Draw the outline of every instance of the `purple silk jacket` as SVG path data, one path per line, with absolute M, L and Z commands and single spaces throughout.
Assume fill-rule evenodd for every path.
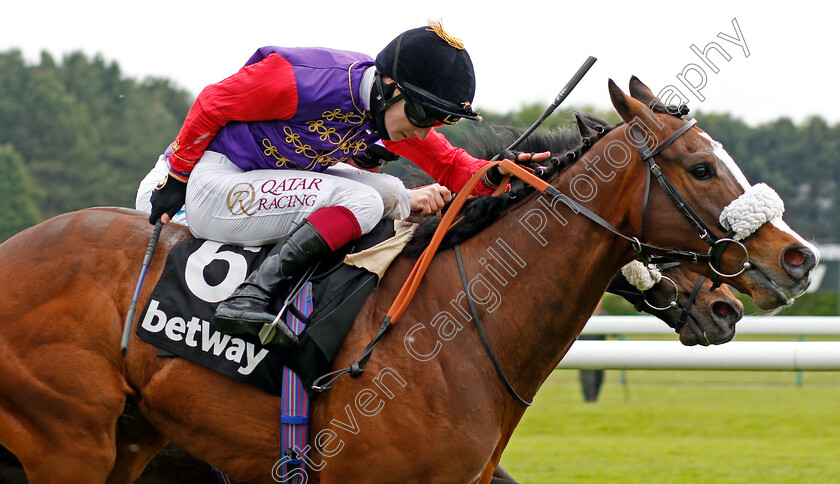
M 365 108 L 359 96 L 361 80 L 365 71 L 374 65 L 374 59 L 364 54 L 325 48 L 289 48 L 270 46 L 261 48 L 247 61 L 246 65 L 257 63 L 273 53 L 281 54 L 292 66 L 297 86 L 298 109 L 291 119 L 227 123 L 219 131 L 206 149 L 224 154 L 235 164 L 244 170 L 263 169 L 299 169 L 322 172 L 332 165 L 364 151 L 381 137 L 374 132 L 375 123 L 365 117 Z

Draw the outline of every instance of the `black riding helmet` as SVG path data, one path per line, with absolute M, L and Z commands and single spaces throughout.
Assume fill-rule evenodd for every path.
M 388 107 L 402 99 L 406 98 L 406 114 L 410 122 L 421 127 L 428 127 L 438 123 L 453 124 L 462 118 L 480 120 L 480 116 L 472 110 L 471 104 L 475 93 L 475 75 L 471 60 L 461 41 L 445 32 L 439 23 L 432 22 L 429 26 L 412 29 L 402 33 L 385 47 L 376 57 L 376 72 L 371 99 L 371 110 L 380 134 L 384 139 L 389 139 L 384 124 L 384 114 Z M 382 80 L 383 75 L 392 78 L 397 84 L 385 84 Z M 400 87 L 401 94 L 393 95 L 395 87 Z

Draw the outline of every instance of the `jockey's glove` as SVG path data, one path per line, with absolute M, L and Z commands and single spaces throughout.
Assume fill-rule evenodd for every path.
M 152 208 L 149 220 L 150 224 L 155 224 L 165 212 L 171 218 L 185 205 L 186 189 L 187 184 L 168 174 L 167 176 L 155 189 L 152 193 L 150 199 Z
M 511 160 L 520 165 L 526 166 L 533 169 L 544 168 L 540 165 L 544 162 L 534 162 L 531 159 L 535 153 L 531 152 L 527 160 L 520 160 L 520 155 L 528 152 L 506 149 L 499 154 L 497 159 L 504 159 Z M 485 181 L 489 186 L 496 187 L 502 182 L 503 176 L 498 166 L 495 166 L 486 172 L 484 176 Z

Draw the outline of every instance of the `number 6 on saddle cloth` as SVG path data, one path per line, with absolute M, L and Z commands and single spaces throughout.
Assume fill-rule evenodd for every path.
M 188 239 L 170 251 L 163 273 L 138 321 L 136 332 L 141 339 L 172 355 L 179 356 L 226 375 L 253 385 L 273 395 L 280 395 L 282 391 L 281 368 L 285 365 L 294 369 L 308 389 L 317 377 L 329 371 L 332 358 L 342 343 L 364 301 L 376 285 L 378 278 L 376 274 L 341 262 L 345 254 L 365 250 L 394 235 L 393 221 L 382 221 L 368 234 L 344 248 L 336 259 L 321 263 L 317 273 L 311 269 L 306 272 L 312 285 L 313 311 L 307 317 L 289 302 L 303 286 L 304 279 L 295 284 L 290 295 L 277 293 L 271 309 L 285 317 L 290 313 L 307 324 L 306 329 L 300 336 L 300 346 L 291 350 L 282 350 L 271 345 L 263 345 L 258 337 L 247 334 L 232 336 L 217 330 L 210 321 L 218 303 L 226 297 L 267 254 L 270 246 L 258 250 L 226 245 L 198 239 Z

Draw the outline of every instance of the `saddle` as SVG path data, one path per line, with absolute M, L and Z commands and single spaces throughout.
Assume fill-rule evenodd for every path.
M 330 362 L 341 345 L 356 315 L 370 292 L 376 285 L 379 275 L 355 266 L 348 268 L 343 263 L 327 271 L 330 277 L 312 277 L 314 307 L 310 315 L 291 313 L 305 318 L 306 330 L 299 336 L 300 346 L 291 352 L 260 345 L 257 337 L 249 335 L 230 336 L 213 329 L 210 321 L 217 305 L 229 295 L 270 251 L 270 246 L 256 252 L 250 248 L 226 246 L 235 256 L 222 256 L 216 252 L 223 244 L 195 239 L 186 241 L 171 250 L 161 277 L 141 316 L 136 332 L 141 339 L 160 348 L 255 386 L 273 395 L 282 395 L 282 377 L 271 369 L 286 365 L 297 374 L 310 394 L 317 385 L 319 392 L 328 389 L 336 378 L 347 372 L 353 377 L 360 375 L 375 346 L 394 325 L 409 305 L 441 241 L 466 201 L 473 187 L 488 170 L 496 166 L 503 166 L 508 171 L 494 195 L 501 193 L 513 174 L 540 191 L 555 196 L 564 196 L 546 182 L 513 162 L 502 160 L 486 164 L 474 174 L 451 204 L 438 225 L 432 238 L 388 311 L 376 336 L 349 368 L 329 373 Z M 383 221 L 366 236 L 351 243 L 349 252 L 358 252 L 394 236 L 393 221 Z M 219 276 L 208 276 L 210 266 L 217 258 L 226 266 L 225 275 L 230 275 L 235 266 L 239 268 L 231 286 L 227 276 L 214 284 L 208 280 L 218 280 Z M 503 381 L 519 401 L 528 405 L 510 387 L 479 327 L 485 348 Z M 185 261 L 169 262 L 188 244 L 201 244 L 199 248 L 186 249 Z M 171 299 L 185 294 L 201 298 L 200 302 Z M 164 306 L 180 315 L 170 318 L 168 313 L 160 308 Z M 205 297 L 201 297 L 188 281 L 193 281 Z M 286 303 L 277 308 L 278 297 L 273 306 L 278 312 Z M 210 250 L 202 251 L 204 244 L 210 244 Z M 250 260 L 249 266 L 239 260 Z M 195 339 L 201 331 L 201 342 Z

